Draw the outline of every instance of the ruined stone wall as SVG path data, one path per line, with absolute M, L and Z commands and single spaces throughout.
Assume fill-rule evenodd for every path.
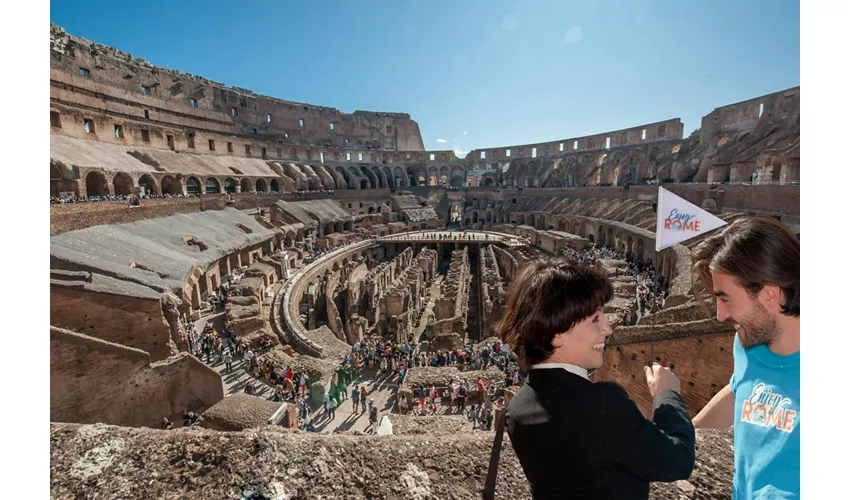
M 507 250 L 494 245 L 493 250 L 501 274 L 508 280 L 512 280 L 513 278 L 519 270 L 520 266 L 515 257 Z
M 55 422 L 102 423 L 129 426 L 147 426 L 157 428 L 164 416 L 178 423 L 183 409 L 201 412 L 224 398 L 222 380 L 217 373 L 186 352 L 163 361 L 151 363 L 150 355 L 142 351 L 51 326 L 50 333 L 50 419 Z
M 327 326 L 341 341 L 346 342 L 347 340 L 342 320 L 336 302 L 336 296 L 339 291 L 341 279 L 342 281 L 341 271 L 328 271 L 327 276 L 325 294 L 326 312 L 328 321 Z
M 369 322 L 373 324 L 377 323 L 381 317 L 381 298 L 386 291 L 400 274 L 404 272 L 413 260 L 414 254 L 412 248 L 408 247 L 390 261 L 378 263 L 369 273 L 363 282 L 361 300 L 357 308 L 360 315 L 366 317 Z
M 733 369 L 733 358 L 732 351 L 735 333 L 717 333 L 687 337 L 656 340 L 653 347 L 649 341 L 610 346 L 606 347 L 603 366 L 594 372 L 593 381 L 614 381 L 624 386 L 629 394 L 647 418 L 652 418 L 652 399 L 646 384 L 644 368 L 650 361 L 650 351 L 654 353 L 655 360 L 663 365 L 671 368 L 681 381 L 682 396 L 691 417 L 695 416 L 715 394 L 729 382 Z M 680 326 L 670 326 L 681 331 L 686 329 Z
M 222 433 L 206 429 L 162 431 L 102 426 L 85 426 L 56 423 L 50 424 L 50 486 L 52 498 L 79 498 L 97 496 L 160 498 L 171 495 L 188 500 L 216 498 L 240 498 L 248 490 L 266 498 L 383 498 L 472 500 L 481 498 L 493 441 L 493 432 L 453 432 L 453 425 L 443 425 L 443 417 L 410 417 L 438 423 L 417 435 L 408 434 L 387 436 L 303 433 L 276 426 L 247 431 Z M 731 498 L 733 458 L 732 430 L 696 431 L 696 469 L 689 480 L 666 483 L 651 483 L 650 500 L 679 500 L 683 498 Z M 508 439 L 502 443 L 494 498 L 513 500 L 531 498 L 528 483 Z M 201 475 L 207 466 L 215 468 L 213 473 Z M 399 431 L 406 432 L 410 425 L 398 424 Z M 284 475 L 280 464 L 288 464 Z M 144 467 L 127 466 L 144 462 Z
M 475 149 L 469 152 L 465 158 L 479 160 L 483 151 L 486 160 L 501 160 L 528 159 L 566 152 L 584 152 L 602 150 L 606 149 L 606 144 L 610 147 L 631 146 L 637 146 L 657 141 L 683 139 L 683 125 L 679 117 L 659 122 L 608 132 L 586 136 L 541 143 L 528 144 L 486 149 Z M 510 156 L 506 155 L 509 148 Z
M 180 213 L 191 213 L 201 211 L 200 198 L 185 198 L 144 200 L 142 206 L 130 208 L 126 202 L 109 202 L 62 204 L 50 205 L 50 236 L 65 232 L 82 229 L 97 225 L 129 223 L 140 220 L 164 217 Z
M 459 336 L 461 341 L 465 341 L 467 336 L 467 318 L 469 303 L 469 291 L 472 278 L 471 274 L 467 246 L 452 252 L 450 268 L 440 286 L 441 290 L 440 298 L 436 301 L 434 309 L 435 320 L 433 324 L 429 325 L 430 337 L 439 340 L 440 336 L 454 333 Z
M 59 26 L 51 25 L 51 102 L 55 105 L 82 107 L 95 101 L 94 113 L 126 121 L 149 123 L 164 130 L 169 129 L 174 135 L 175 147 L 186 147 L 188 131 L 196 133 L 196 148 L 206 151 L 208 137 L 236 136 L 246 142 L 274 148 L 286 145 L 287 153 L 291 147 L 316 146 L 356 152 L 371 149 L 420 151 L 424 149 L 418 126 L 408 114 L 359 111 L 350 114 L 328 107 L 292 102 L 256 94 L 249 90 L 224 85 L 201 77 L 155 66 L 144 60 L 116 49 L 69 35 Z M 116 140 L 109 126 L 102 140 Z M 165 138 L 156 146 L 166 148 Z M 133 140 L 128 133 L 123 140 Z
M 50 320 L 52 325 L 78 332 L 110 342 L 138 349 L 149 354 L 152 360 L 157 361 L 163 360 L 177 353 L 177 345 L 173 342 L 170 327 L 164 316 L 160 300 L 88 291 L 80 288 L 52 285 L 50 289 Z
M 486 245 L 479 252 L 481 281 L 481 296 L 483 315 L 481 322 L 483 330 L 480 337 L 485 338 L 496 334 L 496 324 L 501 318 L 505 303 L 505 292 L 499 267 L 494 250 L 494 245 Z
M 714 145 L 711 139 L 716 139 L 719 134 L 731 132 L 739 132 L 753 129 L 762 117 L 779 120 L 799 109 L 800 101 L 800 87 L 793 88 L 716 108 L 710 113 L 702 118 L 700 130 L 700 143 Z

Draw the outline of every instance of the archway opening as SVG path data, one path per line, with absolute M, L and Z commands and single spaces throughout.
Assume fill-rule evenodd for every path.
M 177 181 L 174 177 L 170 176 L 164 176 L 161 181 L 161 188 L 163 194 L 182 194 L 182 188 L 179 181 Z
M 131 194 L 133 187 L 133 183 L 132 179 L 128 174 L 123 172 L 118 172 L 113 179 L 113 184 L 114 194 L 118 196 L 127 196 Z
M 360 189 L 364 190 L 369 189 L 369 184 L 368 179 L 362 178 L 360 180 Z
M 101 172 L 95 171 L 87 173 L 86 180 L 86 188 L 87 196 L 108 196 L 108 188 L 105 176 Z
M 272 179 L 270 183 L 270 190 L 275 193 L 280 192 L 279 184 L 277 180 L 276 179 Z
M 141 176 L 139 180 L 139 187 L 143 190 L 145 195 L 154 194 L 158 194 L 157 186 L 155 181 L 151 175 L 147 174 Z
M 186 179 L 186 190 L 187 194 L 191 196 L 195 196 L 199 195 L 201 191 L 200 186 L 200 182 L 196 177 L 190 177 Z
M 254 191 L 252 182 L 247 178 L 243 178 L 240 182 L 240 184 L 241 192 L 245 193 L 249 193 Z
M 484 182 L 484 186 L 486 187 L 493 186 L 493 179 L 488 177 L 489 178 L 485 178 Z
M 259 193 L 264 193 L 267 191 L 267 187 L 266 183 L 264 179 L 257 179 L 256 184 L 256 191 Z
M 232 178 L 225 178 L 224 183 L 224 188 L 226 193 L 235 193 L 236 191 L 237 186 L 236 181 Z
M 220 191 L 220 185 L 217 179 L 210 177 L 205 180 L 205 186 L 207 194 L 218 194 Z

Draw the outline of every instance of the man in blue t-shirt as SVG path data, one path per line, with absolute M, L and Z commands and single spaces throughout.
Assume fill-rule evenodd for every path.
M 800 342 L 799 239 L 777 220 L 762 218 L 744 218 L 737 220 L 722 231 L 704 240 L 692 253 L 694 273 L 717 297 L 717 320 L 732 320 L 737 332 L 733 347 L 734 371 L 729 384 L 719 391 L 693 420 L 695 428 L 726 428 L 734 425 L 734 452 L 733 499 L 796 499 L 800 492 Z M 694 291 L 701 289 L 695 282 Z

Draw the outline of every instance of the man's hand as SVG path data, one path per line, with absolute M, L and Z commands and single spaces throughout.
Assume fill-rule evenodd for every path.
M 658 392 L 665 390 L 671 390 L 680 394 L 680 381 L 670 369 L 662 366 L 658 363 L 653 363 L 652 367 L 644 366 L 648 386 L 651 394 L 654 398 Z

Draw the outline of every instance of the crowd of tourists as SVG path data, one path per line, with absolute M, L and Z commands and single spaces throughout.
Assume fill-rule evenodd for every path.
M 88 203 L 95 202 L 129 201 L 135 199 L 155 199 L 178 198 L 187 198 L 197 196 L 195 195 L 185 195 L 181 194 L 156 194 L 134 195 L 116 195 L 94 196 L 85 197 L 79 196 L 50 196 L 50 204 Z

